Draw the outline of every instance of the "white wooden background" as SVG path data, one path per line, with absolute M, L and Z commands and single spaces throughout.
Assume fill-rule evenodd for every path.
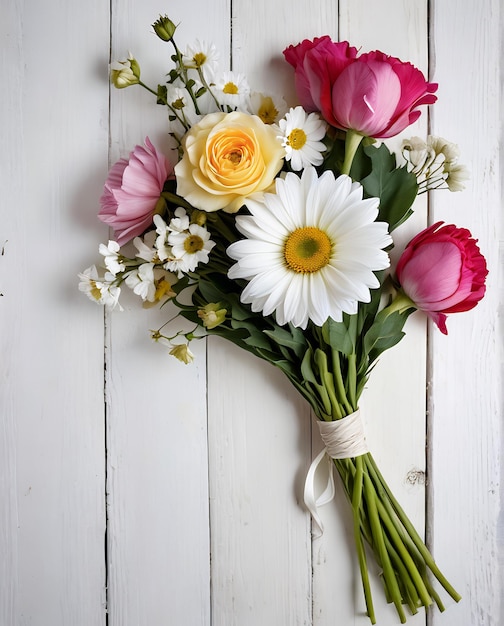
M 125 58 L 129 49 L 139 60 L 145 82 L 155 85 L 168 69 L 170 49 L 153 35 L 150 25 L 162 12 L 181 24 L 177 36 L 182 47 L 198 38 L 218 44 L 222 64 L 244 72 L 256 88 L 281 90 L 289 103 L 295 103 L 291 71 L 280 56 L 285 45 L 326 33 L 368 50 L 377 48 L 413 62 L 440 84 L 439 100 L 430 113 L 430 131 L 457 142 L 473 177 L 464 193 L 440 192 L 428 203 L 419 201 L 416 215 L 399 234 L 403 243 L 429 220 L 441 219 L 471 228 L 489 262 L 488 295 L 475 311 L 450 318 L 448 338 L 431 328 L 419 314 L 409 320 L 405 341 L 383 358 L 362 401 L 372 449 L 397 496 L 430 543 L 441 568 L 464 597 L 458 605 L 448 600 L 446 613 L 419 614 L 407 622 L 417 626 L 496 626 L 503 623 L 504 523 L 500 509 L 502 494 L 502 263 L 499 258 L 502 224 L 499 102 L 502 95 L 499 0 L 349 0 L 233 0 L 85 0 L 1 0 L 0 188 L 1 194 L 0 249 L 0 626 L 346 626 L 367 624 L 352 543 L 349 510 L 341 495 L 323 509 L 325 535 L 311 542 L 309 517 L 301 503 L 304 474 L 321 443 L 311 435 L 310 412 L 279 372 L 218 340 L 197 344 L 195 364 L 184 366 L 150 341 L 148 331 L 165 321 L 161 312 L 144 311 L 134 299 L 124 299 L 125 312 L 106 315 L 77 291 L 77 273 L 98 259 L 97 246 L 108 234 L 95 217 L 107 167 L 148 135 L 157 145 L 165 145 L 164 111 L 140 88 L 109 92 L 108 59 Z M 397 624 L 394 611 L 382 601 L 377 576 L 373 577 L 379 625 Z M 427 134 L 426 114 L 404 135 Z M 421 481 L 428 462 L 428 486 Z

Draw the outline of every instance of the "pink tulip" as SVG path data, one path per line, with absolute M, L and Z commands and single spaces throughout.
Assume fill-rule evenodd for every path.
M 111 168 L 100 199 L 101 207 L 98 218 L 113 228 L 118 244 L 122 245 L 140 235 L 151 225 L 163 187 L 172 169 L 164 155 L 158 153 L 148 137 L 145 140 L 145 147 L 137 145 L 130 154 L 128 159 L 121 159 Z
M 340 129 L 354 131 L 364 136 L 383 138 L 394 136 L 418 119 L 421 113 L 417 108 L 421 105 L 434 103 L 437 98 L 433 94 L 439 85 L 426 82 L 422 73 L 412 65 L 378 51 L 367 53 L 357 57 L 357 50 L 346 42 L 333 42 L 326 36 L 310 41 L 306 40 L 295 46 L 288 47 L 284 52 L 285 59 L 294 67 L 297 94 L 303 107 L 308 111 L 319 111 L 329 124 Z
M 396 270 L 397 279 L 403 292 L 414 304 L 416 308 L 425 312 L 437 325 L 443 334 L 447 334 L 446 323 L 446 314 L 467 311 L 475 307 L 485 294 L 485 279 L 488 272 L 486 262 L 470 232 L 466 229 L 438 222 L 420 233 L 410 241 L 399 260 Z

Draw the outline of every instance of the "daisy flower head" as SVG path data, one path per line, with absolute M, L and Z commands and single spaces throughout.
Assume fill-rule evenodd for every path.
M 326 124 L 317 113 L 307 113 L 300 105 L 295 108 L 291 108 L 284 118 L 279 121 L 279 126 L 282 133 L 278 138 L 282 140 L 282 144 L 286 151 L 286 160 L 289 161 L 293 170 L 298 171 L 309 165 L 319 166 L 323 161 L 322 153 L 326 150 L 326 146 L 321 140 L 325 136 L 326 128 Z
M 287 106 L 283 98 L 275 97 L 258 92 L 251 92 L 248 101 L 248 112 L 253 115 L 257 115 L 263 122 L 265 124 L 271 125 L 277 123 L 278 120 L 284 116 L 287 110 Z
M 325 171 L 319 178 L 314 167 L 305 167 L 301 177 L 292 172 L 276 180 L 276 194 L 265 194 L 261 201 L 249 199 L 247 205 L 251 215 L 236 217 L 237 227 L 246 238 L 232 243 L 227 250 L 228 255 L 238 262 L 229 269 L 228 276 L 232 279 L 244 279 L 249 281 L 241 295 L 241 301 L 266 316 L 275 313 L 278 325 L 290 324 L 305 329 L 309 320 L 321 327 L 329 317 L 341 322 L 343 313 L 353 314 L 357 312 L 358 302 L 370 302 L 370 289 L 379 287 L 379 282 L 373 272 L 388 268 L 390 259 L 384 249 L 392 243 L 387 223 L 375 222 L 378 212 L 379 198 L 363 199 L 363 187 L 346 176 L 335 177 L 331 171 Z
M 120 287 L 114 284 L 115 276 L 108 272 L 103 277 L 99 276 L 97 268 L 94 264 L 78 275 L 80 279 L 79 290 L 85 293 L 90 299 L 98 304 L 102 304 L 108 308 L 112 309 L 117 306 L 119 310 L 123 310 L 118 301 L 121 291 Z
M 196 223 L 191 223 L 183 230 L 179 229 L 185 217 L 181 212 L 186 212 L 181 208 L 178 217 L 172 219 L 168 227 L 169 233 L 167 238 L 167 242 L 171 249 L 170 257 L 163 267 L 170 271 L 177 272 L 179 279 L 183 273 L 194 271 L 199 263 L 207 263 L 209 258 L 209 253 L 216 244 L 210 238 L 210 234 L 206 228 Z
M 187 46 L 185 53 L 182 57 L 182 63 L 186 69 L 193 69 L 198 71 L 202 71 L 204 77 L 207 82 L 212 82 L 218 65 L 219 55 L 216 46 L 212 43 L 208 43 L 204 41 L 195 40 L 193 44 Z
M 226 71 L 220 75 L 215 82 L 214 92 L 217 99 L 224 107 L 229 107 L 233 110 L 241 109 L 246 105 L 248 97 L 250 93 L 250 88 L 246 78 L 243 74 L 230 71 Z

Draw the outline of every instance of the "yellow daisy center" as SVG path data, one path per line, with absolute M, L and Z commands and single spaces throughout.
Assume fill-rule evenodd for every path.
M 223 89 L 223 93 L 228 94 L 234 95 L 238 94 L 239 90 L 237 85 L 233 82 L 229 82 L 224 85 Z
M 202 238 L 197 235 L 189 235 L 184 241 L 184 249 L 187 253 L 192 254 L 196 253 L 202 250 L 204 246 L 204 242 Z
M 331 241 L 326 233 L 317 227 L 303 227 L 297 229 L 289 234 L 285 243 L 284 250 L 284 256 L 287 266 L 292 270 L 298 273 L 313 273 L 318 271 L 328 264 L 331 257 L 332 245 Z
M 258 111 L 258 115 L 262 121 L 266 124 L 273 124 L 278 114 L 278 110 L 277 110 L 271 97 L 263 97 L 262 101 Z
M 197 67 L 201 67 L 206 61 L 207 57 L 206 56 L 203 52 L 199 52 L 194 55 L 193 59 Z
M 287 142 L 289 146 L 291 146 L 293 150 L 299 150 L 305 145 L 307 138 L 306 133 L 301 129 L 297 128 L 293 129 L 287 138 Z
M 90 281 L 90 285 L 91 287 L 90 292 L 92 296 L 96 301 L 100 301 L 100 300 L 102 296 L 101 291 L 98 287 L 96 283 L 96 281 L 92 280 Z

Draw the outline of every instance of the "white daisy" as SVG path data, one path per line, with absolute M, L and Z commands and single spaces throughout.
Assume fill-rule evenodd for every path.
M 194 271 L 199 262 L 207 263 L 211 249 L 215 246 L 215 242 L 210 240 L 210 234 L 207 229 L 194 223 L 189 225 L 188 229 L 182 232 L 172 231 L 168 236 L 168 243 L 171 247 L 171 257 L 164 266 L 169 271 L 177 272 L 179 279 L 183 273 Z
M 215 82 L 215 86 L 213 90 L 217 99 L 223 106 L 227 106 L 234 110 L 245 106 L 250 92 L 250 88 L 245 76 L 243 74 L 230 71 L 221 74 Z
M 253 115 L 257 115 L 265 124 L 274 124 L 286 114 L 287 108 L 284 98 L 279 97 L 275 97 L 258 92 L 252 92 L 249 97 L 247 105 L 247 112 Z
M 392 243 L 386 223 L 375 222 L 379 202 L 378 198 L 362 199 L 363 187 L 346 176 L 334 177 L 333 172 L 327 171 L 318 178 L 315 168 L 308 166 L 301 176 L 289 172 L 284 179 L 276 179 L 276 194 L 265 194 L 262 201 L 255 199 L 246 201 L 251 216 L 237 216 L 236 221 L 238 229 L 247 237 L 230 245 L 227 251 L 230 257 L 238 262 L 228 271 L 229 278 L 250 280 L 241 295 L 241 302 L 251 305 L 253 312 L 261 312 L 266 316 L 275 312 L 278 325 L 289 323 L 305 329 L 309 319 L 320 327 L 329 317 L 341 322 L 343 312 L 355 314 L 359 302 L 370 302 L 370 288 L 380 287 L 374 272 L 389 267 L 389 257 L 383 249 Z
M 80 279 L 79 290 L 85 293 L 92 300 L 98 304 L 104 305 L 108 308 L 112 309 L 117 306 L 119 310 L 123 310 L 118 301 L 121 291 L 120 287 L 116 286 L 114 283 L 115 278 L 111 273 L 107 272 L 104 277 L 99 276 L 96 266 L 93 265 L 78 275 Z
M 321 140 L 325 135 L 326 129 L 326 125 L 317 113 L 306 113 L 302 107 L 290 108 L 284 119 L 279 121 L 279 126 L 283 134 L 279 136 L 286 151 L 286 160 L 289 161 L 293 170 L 298 171 L 309 165 L 319 165 L 324 161 L 321 153 L 325 151 L 326 147 Z
M 219 59 L 219 55 L 216 46 L 212 43 L 208 43 L 204 41 L 195 40 L 194 44 L 187 46 L 185 53 L 182 58 L 182 62 L 185 68 L 197 70 L 201 70 L 206 81 L 210 82 L 213 80 Z

